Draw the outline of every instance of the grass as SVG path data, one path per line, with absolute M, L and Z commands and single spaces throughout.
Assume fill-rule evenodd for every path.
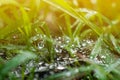
M 120 51 L 119 30 L 118 32 L 119 27 L 119 19 L 118 15 L 113 18 L 113 14 L 110 17 L 103 15 L 107 13 L 101 13 L 98 5 L 98 9 L 79 8 L 73 2 L 69 3 L 69 1 L 65 0 L 31 0 L 27 1 L 23 0 L 22 1 L 18 0 L 1 0 L 0 3 L 0 64 L 0 80 L 8 79 L 11 80 L 23 80 L 25 79 L 30 80 L 34 79 L 55 80 L 65 80 L 63 79 L 70 80 L 120 80 L 120 74 L 118 71 L 120 70 L 119 65 L 120 65 L 119 61 Z M 98 0 L 96 4 L 100 5 L 100 1 Z M 116 6 L 115 10 L 118 10 Z M 114 14 L 118 14 L 115 11 Z M 113 21 L 118 21 L 116 23 Z M 42 66 L 42 64 L 45 65 L 46 66 Z M 38 75 L 37 77 L 34 75 Z M 112 5 L 112 0 L 111 3 Z

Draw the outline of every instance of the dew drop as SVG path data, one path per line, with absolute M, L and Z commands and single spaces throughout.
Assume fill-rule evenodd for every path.
M 85 45 L 86 47 L 86 43 L 82 43 L 83 48 Z

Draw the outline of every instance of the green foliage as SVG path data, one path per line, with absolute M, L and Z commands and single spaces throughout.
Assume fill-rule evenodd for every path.
M 41 25 L 41 27 L 40 27 L 44 34 L 45 34 L 46 38 L 45 37 L 46 43 L 47 44 L 45 44 L 49 54 L 48 53 L 48 57 L 50 57 L 50 62 L 53 61 L 54 61 L 54 60 L 55 55 L 54 50 L 53 46 L 54 47 L 53 45 L 53 41 L 52 37 L 50 33 L 50 30 L 49 30 L 47 25 L 43 22 Z M 49 60 L 48 59 L 48 61 L 49 61 Z
M 66 70 L 61 73 L 54 74 L 44 79 L 47 80 L 64 80 L 62 79 L 71 80 L 75 79 L 90 80 L 119 80 L 120 78 L 119 68 L 120 64 L 120 58 L 119 60 L 120 52 L 120 39 L 118 35 L 120 31 L 114 26 L 118 26 L 111 20 L 110 20 L 100 13 L 96 11 L 87 9 L 85 8 L 81 8 L 79 9 L 71 6 L 64 0 L 33 0 L 23 1 L 23 3 L 20 3 L 16 0 L 1 0 L 0 3 L 0 76 L 0 80 L 7 79 L 9 79 L 5 77 L 8 76 L 11 80 L 13 79 L 17 79 L 11 73 L 12 69 L 13 70 L 20 65 L 22 65 L 22 66 L 28 61 L 32 59 L 36 59 L 36 53 L 40 58 L 40 62 L 44 62 L 49 64 L 52 63 L 56 62 L 56 57 L 62 57 L 57 55 L 65 55 L 61 58 L 65 57 L 66 54 L 69 55 L 70 59 L 73 58 L 78 59 L 74 65 L 74 67 L 68 66 L 68 64 Z M 52 33 L 51 28 L 55 28 L 56 30 L 56 27 L 59 27 L 62 33 L 58 34 L 61 36 L 56 36 L 56 34 L 50 34 Z M 33 79 L 34 78 L 34 74 L 35 68 L 31 68 L 31 73 L 29 79 Z M 88 50 L 85 48 L 87 48 L 91 49 L 89 53 L 87 53 L 83 54 L 84 51 L 80 52 L 78 51 L 82 49 Z M 93 40 L 93 43 L 89 42 L 85 42 L 90 44 L 83 45 L 85 39 Z M 22 67 L 23 72 L 22 73 L 22 77 L 23 80 L 26 75 L 24 74 L 24 70 L 26 66 Z M 53 21 L 57 20 L 52 24 L 49 20 L 49 18 L 54 20 Z M 115 34 L 112 31 L 113 28 L 116 31 Z M 59 21 L 59 18 L 63 20 L 63 22 Z M 5 54 L 5 60 L 1 55 L 4 56 Z M 76 54 L 78 54 L 81 56 L 76 56 Z M 42 48 L 40 48 L 41 46 L 42 44 Z M 81 63 L 85 63 L 84 65 Z M 58 39 L 55 38 L 58 37 Z M 48 3 L 47 5 L 45 4 Z M 58 49 L 57 51 L 55 50 Z M 78 61 L 80 60 L 81 62 Z
M 33 52 L 23 50 L 19 50 L 15 52 L 20 54 L 17 55 L 17 56 L 3 64 L 4 65 L 0 65 L 0 72 L 1 70 L 0 75 L 0 79 L 2 79 L 0 80 L 5 79 L 6 75 L 10 72 L 9 71 L 21 64 L 26 62 L 28 60 L 35 58 L 36 56 L 37 55 L 33 54 Z M 16 61 L 17 61 L 17 62 L 16 63 Z
M 50 1 L 46 0 L 42 0 L 60 9 L 66 13 L 79 20 L 85 23 L 93 30 L 99 35 L 103 32 L 102 31 L 99 27 L 92 23 L 83 16 L 82 13 L 78 13 L 71 7 L 63 0 L 60 1 L 56 0 L 48 0 Z

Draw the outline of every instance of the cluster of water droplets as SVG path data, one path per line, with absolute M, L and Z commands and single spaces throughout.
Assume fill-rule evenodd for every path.
M 72 41 L 69 37 L 63 36 L 61 37 L 56 37 L 52 38 L 54 51 L 57 56 L 57 58 L 56 58 L 54 63 L 50 63 L 50 64 L 45 62 L 41 60 L 42 61 L 35 62 L 33 61 L 28 63 L 26 66 L 28 66 L 25 71 L 25 73 L 29 73 L 33 65 L 35 68 L 36 66 L 35 71 L 41 73 L 45 72 L 49 72 L 50 74 L 54 74 L 55 70 L 61 71 L 62 70 L 66 70 L 68 65 L 73 64 L 74 66 L 74 61 L 75 63 L 78 59 L 78 56 L 77 58 L 76 54 L 80 54 L 86 58 L 89 58 L 90 60 L 90 54 L 93 49 L 94 45 L 95 45 L 95 41 L 90 39 L 88 39 L 80 40 L 76 38 L 76 40 Z M 32 38 L 31 37 L 31 42 L 34 46 L 36 50 L 37 49 L 40 53 L 42 50 L 43 54 L 45 52 L 46 54 L 46 36 L 44 35 L 38 35 Z M 107 57 L 110 55 L 106 53 L 109 53 L 109 50 L 105 50 L 104 53 L 107 55 L 102 55 L 101 53 L 100 58 L 98 56 L 95 58 L 91 60 L 97 61 L 95 62 L 101 64 L 103 63 L 107 63 L 105 61 L 106 57 Z M 72 74 L 68 72 L 68 73 L 65 74 L 68 76 L 69 76 Z M 70 55 L 72 54 L 73 56 L 71 57 Z M 50 71 L 51 70 L 53 71 Z
M 73 55 L 77 53 L 84 55 L 87 55 L 85 56 L 89 55 L 94 45 L 94 41 L 90 39 L 80 40 L 77 38 L 76 37 L 74 41 L 72 41 L 69 37 L 65 36 L 61 36 L 63 37 L 55 37 L 52 39 L 53 43 L 52 41 L 52 46 L 54 50 L 55 54 L 59 55 L 63 55 L 61 56 L 65 57 L 72 54 Z M 36 36 L 35 36 L 31 38 L 31 42 L 35 47 L 37 50 L 42 51 L 43 51 L 43 54 L 45 50 L 46 52 L 46 45 L 45 47 L 46 43 L 46 36 L 44 35 L 38 35 Z

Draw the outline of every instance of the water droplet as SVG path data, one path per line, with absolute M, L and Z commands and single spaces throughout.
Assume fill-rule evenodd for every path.
M 58 66 L 57 69 L 62 70 L 66 68 L 62 66 Z
M 39 67 L 38 71 L 45 71 L 46 69 L 46 67 L 41 67 L 43 66 Z
M 44 44 L 42 43 L 38 43 L 38 48 L 40 49 L 44 48 Z
M 83 48 L 85 45 L 86 47 L 86 43 L 82 43 Z
M 89 40 L 85 41 L 89 44 L 93 43 Z
M 101 58 L 106 58 L 106 56 L 101 56 Z

